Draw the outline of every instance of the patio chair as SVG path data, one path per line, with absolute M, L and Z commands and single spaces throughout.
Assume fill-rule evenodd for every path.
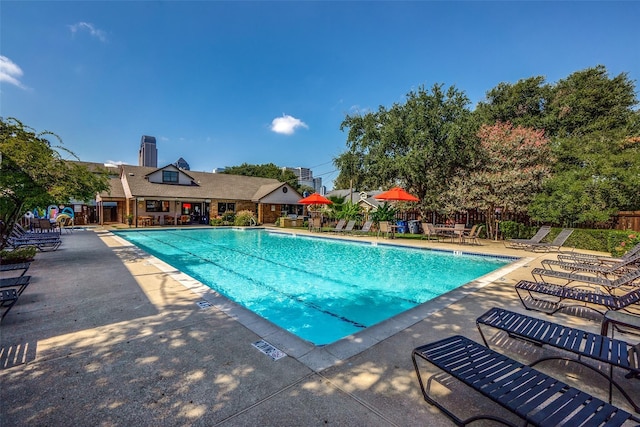
M 518 338 L 527 342 L 542 346 L 547 345 L 571 353 L 575 357 L 569 357 L 565 354 L 545 356 L 529 364 L 532 367 L 541 362 L 549 360 L 564 360 L 573 362 L 583 365 L 609 380 L 609 404 L 612 398 L 612 386 L 615 386 L 634 408 L 635 412 L 640 412 L 640 407 L 618 383 L 613 377 L 613 368 L 617 367 L 626 371 L 626 378 L 630 379 L 640 375 L 640 344 L 634 346 L 624 341 L 539 319 L 499 308 L 493 308 L 476 319 L 476 325 L 485 345 L 490 346 L 481 326 L 491 327 L 507 333 L 509 337 Z M 609 368 L 608 376 L 596 367 L 582 361 L 583 357 L 607 364 Z
M 585 307 L 603 315 L 605 313 L 591 306 L 602 306 L 609 310 L 627 310 L 640 302 L 640 287 L 621 295 L 613 295 L 597 291 L 568 287 L 542 282 L 534 282 L 522 280 L 515 285 L 516 291 L 524 307 L 528 310 L 533 310 L 542 312 L 548 314 L 553 314 L 560 310 L 575 306 Z M 538 297 L 542 295 L 554 298 L 554 300 Z M 569 304 L 564 303 L 568 300 Z
M 433 237 L 439 240 L 439 236 L 435 230 L 435 228 L 433 224 L 424 222 L 422 223 L 421 224 L 422 234 L 421 239 L 425 239 L 429 240 Z
M 2 315 L 0 319 L 3 319 L 17 301 L 18 299 L 18 295 L 15 289 L 0 289 L 0 307 L 3 311 Z
M 344 229 L 346 222 L 346 220 L 342 219 L 340 219 L 332 231 L 333 232 L 340 232 Z
M 24 275 L 27 271 L 29 268 L 31 263 L 29 262 L 22 262 L 24 263 L 20 263 L 2 264 L 0 266 L 0 272 L 7 272 L 12 271 L 23 270 L 20 276 L 24 276 Z
M 467 233 L 466 232 L 462 235 L 463 243 L 467 243 L 467 241 L 471 242 L 477 245 L 480 245 L 479 240 L 478 240 L 484 226 L 485 225 L 474 225 L 471 230 Z
M 40 250 L 40 251 L 57 250 L 62 242 L 59 236 L 55 238 L 33 238 L 29 237 L 21 238 L 9 237 L 7 244 L 11 247 L 15 249 L 28 246 L 33 246 Z
M 551 270 L 542 268 L 534 268 L 531 272 L 534 279 L 544 283 L 544 277 L 551 277 L 566 280 L 565 286 L 573 282 L 578 282 L 591 285 L 600 286 L 607 289 L 611 289 L 632 285 L 636 280 L 640 279 L 640 268 L 633 269 L 621 275 L 614 279 L 610 279 L 606 277 L 593 276 L 571 272 Z M 536 278 L 537 275 L 539 279 Z
M 622 262 L 632 258 L 639 254 L 640 254 L 640 243 L 629 250 L 623 256 L 618 258 L 612 257 L 607 257 L 591 254 L 580 253 L 562 254 L 558 254 L 558 260 L 560 261 L 584 263 L 599 264 L 613 264 Z
M 636 254 L 636 255 L 625 260 L 607 264 L 586 262 L 572 261 L 554 260 L 546 259 L 542 261 L 543 267 L 548 270 L 553 270 L 553 267 L 558 267 L 564 270 L 574 272 L 586 272 L 607 277 L 610 275 L 619 276 L 639 267 L 640 259 L 640 254 Z
M 356 221 L 354 220 L 349 220 L 344 228 L 337 232 L 344 233 L 349 233 L 353 231 L 355 226 Z
M 378 224 L 378 237 L 381 235 L 385 236 L 385 234 L 387 238 L 391 235 L 392 231 L 389 221 L 380 221 Z
M 533 252 L 542 251 L 548 252 L 551 251 L 559 251 L 561 247 L 562 247 L 574 230 L 565 228 L 556 236 L 552 242 L 548 243 L 534 243 L 529 245 L 524 249 L 535 251 Z
M 453 243 L 457 241 L 460 243 L 463 243 L 463 238 L 465 231 L 465 224 L 461 224 L 457 223 L 453 226 L 451 237 L 451 242 Z
M 30 232 L 26 231 L 23 227 L 16 223 L 11 231 L 10 236 L 18 238 L 44 239 L 55 239 L 59 238 L 61 234 L 55 231 L 47 232 Z
M 30 282 L 31 276 L 26 276 L 24 275 L 22 276 L 6 278 L 0 278 L 0 289 L 15 288 L 18 295 L 21 295 L 25 289 L 26 289 Z
M 549 234 L 551 230 L 551 226 L 542 226 L 531 239 L 509 239 L 504 242 L 505 246 L 509 248 L 516 249 L 524 249 L 528 247 L 533 244 L 538 244 Z
M 374 222 L 369 220 L 365 222 L 360 230 L 353 230 L 353 234 L 356 235 L 364 235 L 368 234 L 371 230 L 371 228 L 373 223 Z
M 416 348 L 412 351 L 412 360 L 423 397 L 427 402 L 437 407 L 457 425 L 465 425 L 481 419 L 496 421 L 509 426 L 515 426 L 496 411 L 485 414 L 478 414 L 463 420 L 432 397 L 429 393 L 430 384 L 435 381 L 446 382 L 452 377 L 460 381 L 524 420 L 527 425 L 544 426 L 612 425 L 619 426 L 629 420 L 640 421 L 640 419 L 627 412 L 508 357 L 492 350 L 463 336 L 454 336 Z M 424 360 L 449 375 L 432 374 L 426 384 L 422 377 L 417 359 Z M 476 404 L 465 407 L 476 408 Z M 465 397 L 461 397 L 463 406 Z
M 309 231 L 315 231 L 320 232 L 321 230 L 322 223 L 321 218 L 317 217 L 315 218 L 311 218 L 309 222 Z

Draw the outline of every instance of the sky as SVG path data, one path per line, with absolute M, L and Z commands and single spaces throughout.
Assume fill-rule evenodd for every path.
M 13 117 L 37 131 L 53 131 L 81 161 L 137 165 L 141 135 L 156 136 L 159 168 L 183 157 L 194 171 L 206 171 L 246 163 L 311 168 L 330 190 L 338 173 L 332 160 L 345 151 L 347 132 L 340 129 L 344 117 L 404 103 L 409 92 L 439 84 L 465 92 L 472 110 L 496 85 L 542 75 L 551 84 L 587 68 L 605 65 L 611 78 L 625 72 L 637 84 L 640 74 L 640 2 L 518 1 L 416 1 L 412 2 L 320 1 L 289 2 L 285 1 L 84 1 L 4 1 L 0 2 L 0 117 Z

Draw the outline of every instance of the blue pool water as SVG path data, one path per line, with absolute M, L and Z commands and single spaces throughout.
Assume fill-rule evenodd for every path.
M 271 232 L 265 230 L 203 229 L 172 229 L 116 232 L 120 236 L 234 301 L 296 335 L 317 345 L 327 344 L 364 329 L 443 294 L 507 264 L 510 259 L 455 254 L 451 252 L 423 250 L 358 242 L 349 242 Z

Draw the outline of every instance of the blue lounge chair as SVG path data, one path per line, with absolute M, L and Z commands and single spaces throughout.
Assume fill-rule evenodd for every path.
M 3 319 L 17 301 L 18 299 L 18 295 L 15 289 L 0 289 L 0 307 L 3 311 L 2 315 L 0 319 Z
M 540 345 L 547 345 L 575 355 L 575 357 L 567 357 L 565 353 L 541 358 L 528 365 L 533 367 L 538 363 L 550 360 L 566 360 L 580 364 L 607 378 L 609 382 L 609 404 L 612 397 L 612 386 L 615 386 L 634 408 L 636 412 L 640 412 L 640 407 L 613 377 L 613 368 L 617 367 L 626 371 L 626 378 L 632 378 L 640 375 L 640 345 L 632 345 L 624 341 L 539 319 L 499 308 L 493 308 L 478 318 L 476 324 L 486 346 L 490 346 L 481 326 L 491 327 L 507 333 L 511 337 L 519 338 L 525 341 Z M 596 367 L 583 362 L 581 358 L 588 358 L 609 365 L 609 371 L 607 376 Z
M 466 425 L 474 421 L 484 419 L 496 421 L 513 427 L 513 423 L 495 413 L 475 415 L 467 419 L 461 419 L 431 396 L 428 389 L 432 381 L 436 381 L 443 376 L 431 375 L 426 386 L 419 368 L 418 359 L 428 362 L 452 377 L 462 382 L 524 420 L 528 425 L 541 426 L 620 426 L 629 420 L 640 421 L 640 419 L 627 412 L 510 358 L 462 336 L 455 336 L 415 348 L 412 353 L 412 360 L 424 400 L 437 407 L 458 425 Z
M 596 291 L 574 288 L 542 282 L 534 282 L 522 280 L 515 285 L 516 291 L 524 307 L 528 310 L 533 310 L 543 312 L 548 314 L 552 314 L 562 309 L 578 305 L 595 311 L 603 315 L 603 312 L 591 306 L 593 305 L 606 307 L 609 310 L 625 310 L 640 302 L 640 288 L 636 288 L 625 294 L 621 295 L 613 295 Z M 542 295 L 554 298 L 554 301 L 547 298 L 540 298 L 539 295 Z M 570 304 L 564 302 L 568 300 Z

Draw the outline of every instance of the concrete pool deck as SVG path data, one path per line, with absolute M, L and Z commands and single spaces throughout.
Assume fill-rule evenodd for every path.
M 32 275 L 32 282 L 0 325 L 0 425 L 149 426 L 197 425 L 202 426 L 288 425 L 397 426 L 411 425 L 450 426 L 452 421 L 422 399 L 411 361 L 412 348 L 457 333 L 480 342 L 474 319 L 492 307 L 498 306 L 525 313 L 512 286 L 520 279 L 531 279 L 530 271 L 551 254 L 537 254 L 506 249 L 501 242 L 482 241 L 482 246 L 460 246 L 449 243 L 377 239 L 370 240 L 436 248 L 525 257 L 508 270 L 443 296 L 423 310 L 416 310 L 373 328 L 369 335 L 362 335 L 317 349 L 219 297 L 198 283 L 116 237 L 105 228 L 64 234 L 60 250 L 38 254 L 27 274 Z M 606 400 L 606 383 L 592 372 L 572 364 L 549 362 L 538 368 Z M 502 410 L 464 387 L 453 387 L 442 395 L 463 413 L 472 406 L 488 407 L 492 412 Z M 547 351 L 504 337 L 495 348 L 523 362 Z M 549 320 L 596 331 L 600 323 L 558 313 Z M 289 355 L 274 361 L 251 345 L 262 338 Z M 631 395 L 640 395 L 640 381 L 626 380 Z M 619 396 L 614 396 L 614 405 L 631 410 Z M 196 303 L 206 300 L 214 306 L 203 309 Z M 539 318 L 544 314 L 527 312 Z

